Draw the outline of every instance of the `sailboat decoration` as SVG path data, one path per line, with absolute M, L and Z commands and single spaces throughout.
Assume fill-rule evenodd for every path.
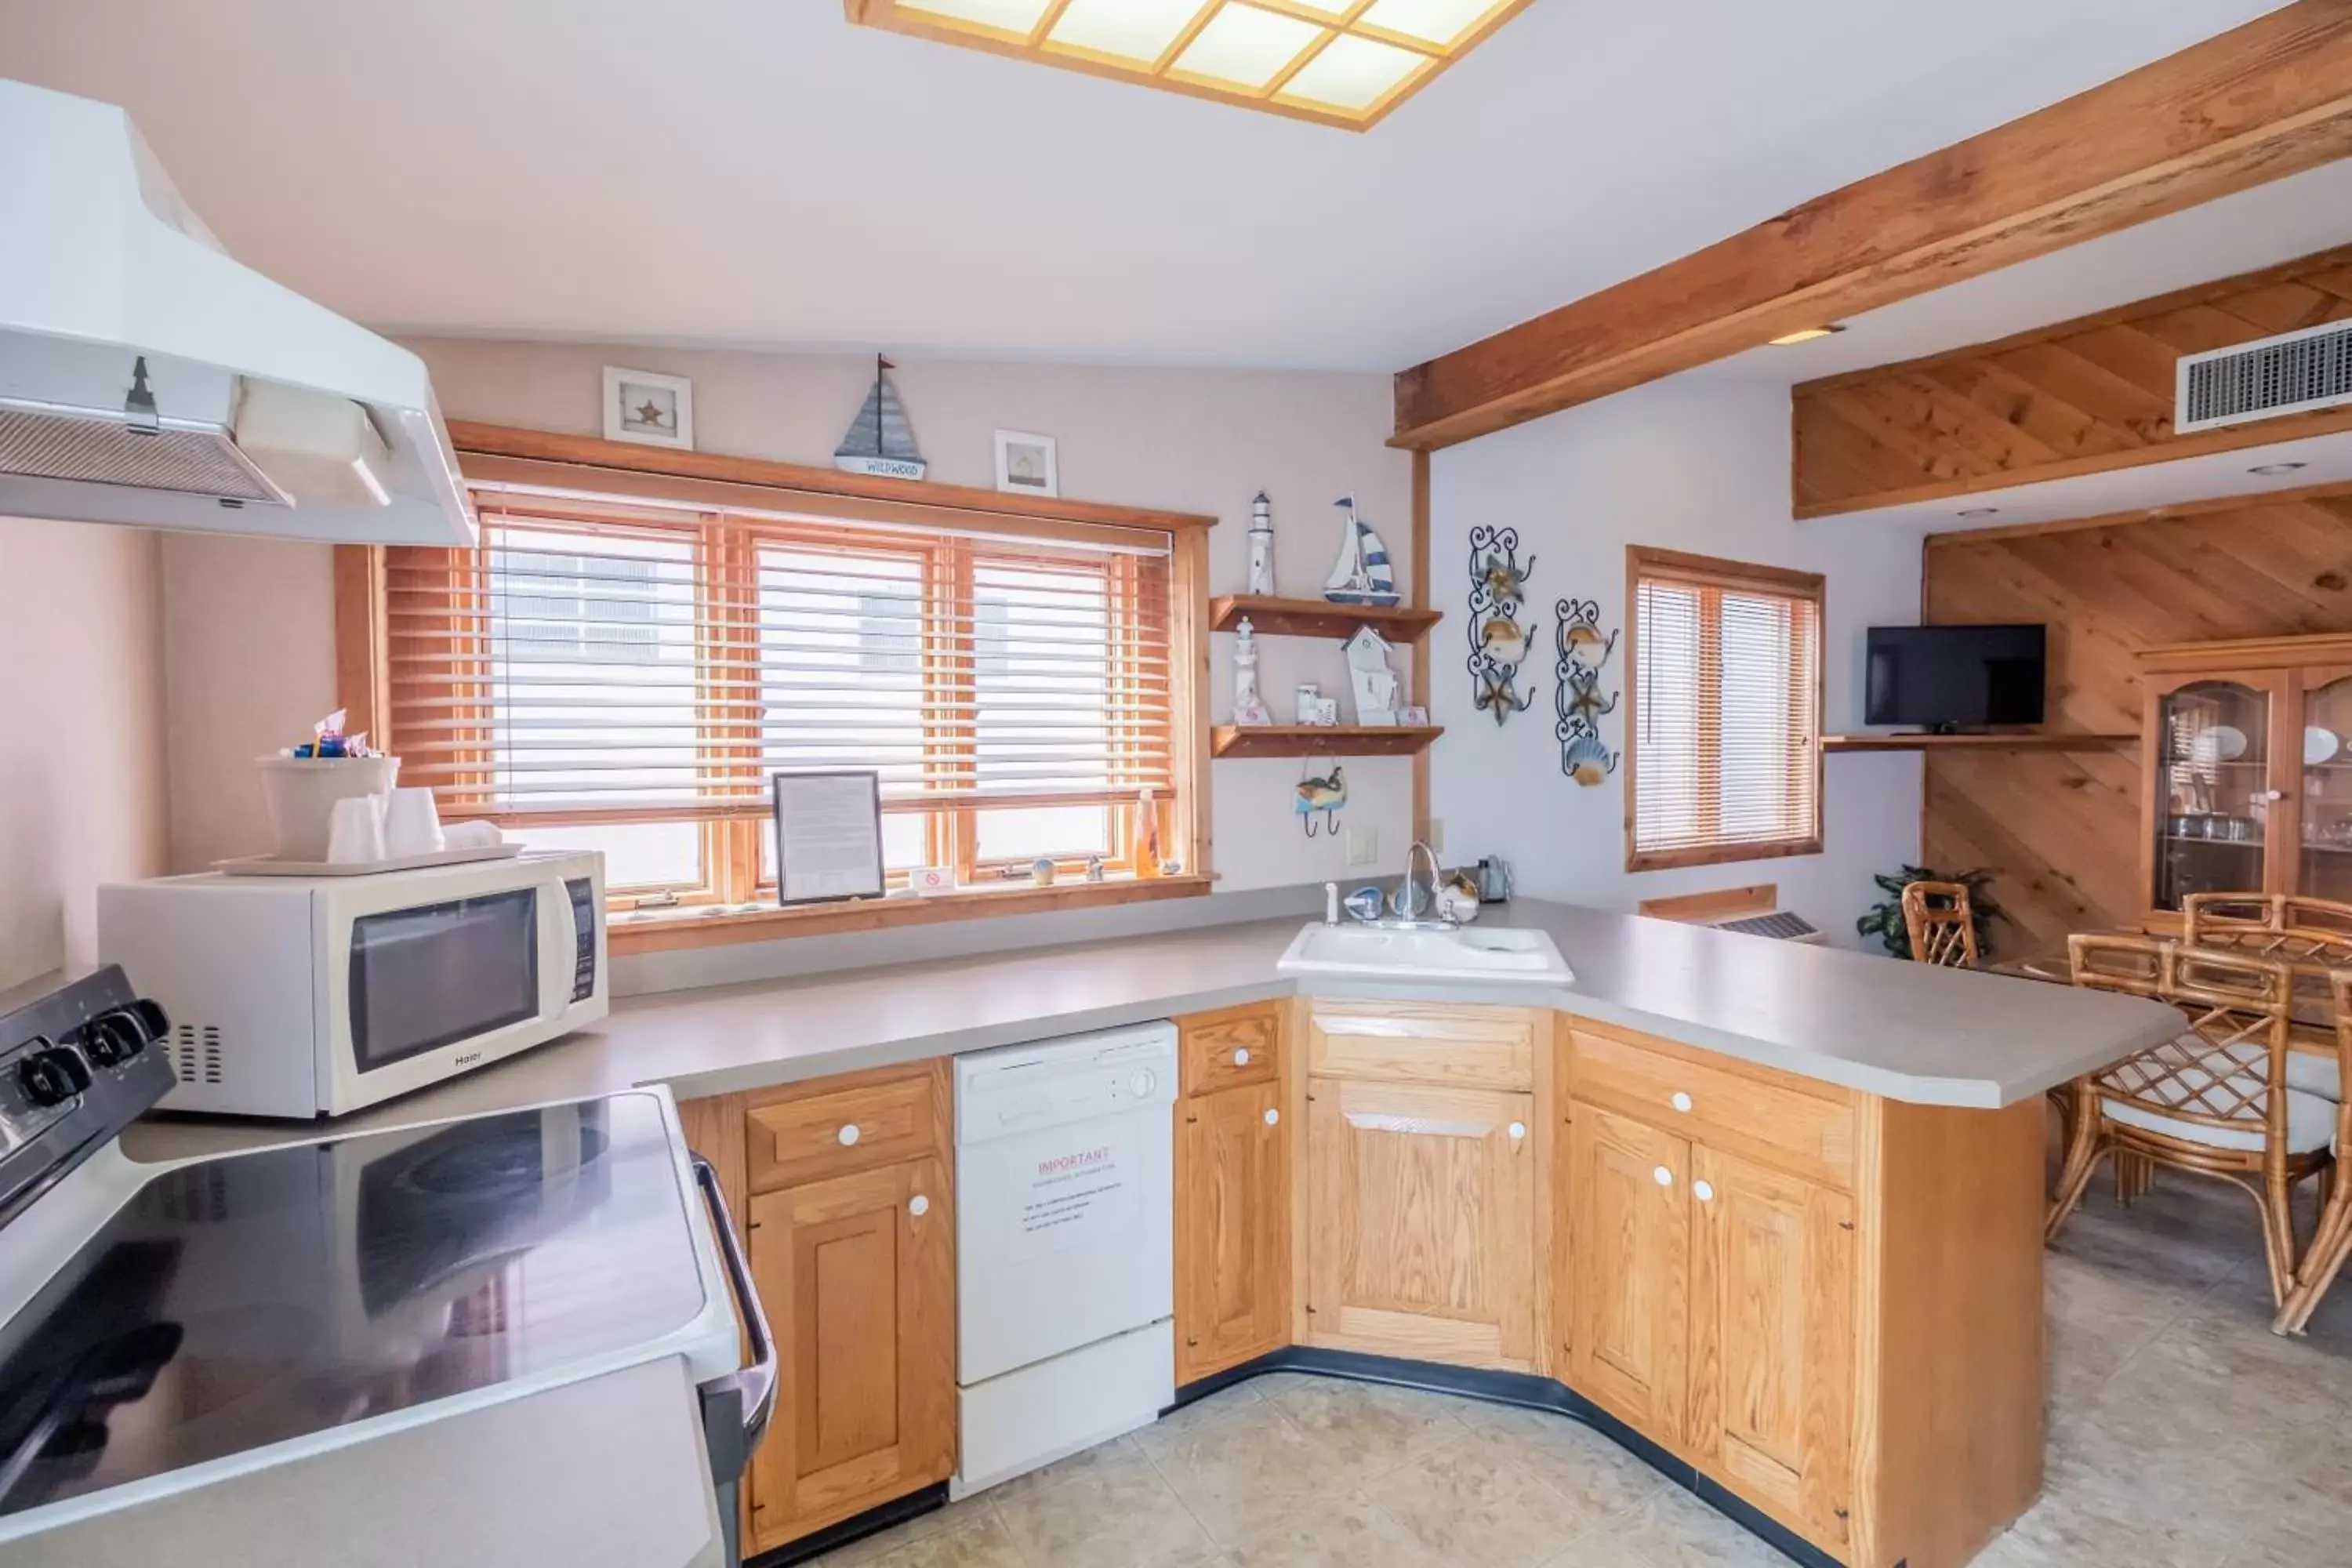
M 885 376 L 894 363 L 877 353 L 874 385 L 835 455 L 835 467 L 843 471 L 908 479 L 923 479 L 928 468 L 916 447 L 910 426 L 894 385 Z
M 1325 597 L 1329 602 L 1393 607 L 1400 602 L 1387 550 L 1380 536 L 1356 515 L 1354 498 L 1349 494 L 1332 503 L 1344 510 L 1346 519 L 1339 555 L 1327 584 Z

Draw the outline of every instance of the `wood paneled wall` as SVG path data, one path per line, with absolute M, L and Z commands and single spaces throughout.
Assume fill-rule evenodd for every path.
M 2050 729 L 2137 733 L 2142 721 L 2136 651 L 2149 644 L 2352 629 L 2352 486 L 2338 490 L 2248 501 L 2189 515 L 2074 530 L 1931 537 L 1925 552 L 1922 618 L 1930 623 L 2042 622 L 2050 626 Z M 1948 871 L 1986 866 L 1999 872 L 1993 892 L 2018 924 L 1992 932 L 1997 954 L 2013 955 L 2059 943 L 2069 931 L 2136 920 L 2143 907 L 2137 881 L 2139 757 L 2136 747 L 2109 752 L 1931 753 L 1927 757 L 1922 849 L 1927 865 Z
M 2172 429 L 2179 357 L 2352 317 L 2352 246 L 1949 353 L 1864 370 L 1801 384 L 1792 392 L 1794 501 L 1801 519 L 1959 495 L 2352 428 L 2352 408 L 2327 409 L 2182 436 Z

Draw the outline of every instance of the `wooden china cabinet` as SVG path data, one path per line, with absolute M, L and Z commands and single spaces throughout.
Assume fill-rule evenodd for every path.
M 2150 647 L 2140 653 L 2143 690 L 2142 887 L 2152 916 L 2179 910 L 2186 895 L 2201 891 L 2267 891 L 2352 900 L 2352 635 L 2329 634 Z

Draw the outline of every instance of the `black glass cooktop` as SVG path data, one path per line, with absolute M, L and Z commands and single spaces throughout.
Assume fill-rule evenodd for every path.
M 0 1516 L 629 1349 L 691 1322 L 705 1301 L 671 1149 L 654 1097 L 628 1093 L 602 1100 L 255 1152 L 173 1169 L 152 1179 L 0 1334 Z

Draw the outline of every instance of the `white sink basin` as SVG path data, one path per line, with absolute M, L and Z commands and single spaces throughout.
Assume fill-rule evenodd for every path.
M 1276 964 L 1279 973 L 1365 980 L 1457 979 L 1558 985 L 1572 983 L 1573 974 L 1548 934 L 1540 931 L 1467 925 L 1450 931 L 1391 930 L 1367 925 L 1327 926 L 1317 922 L 1305 927 Z

